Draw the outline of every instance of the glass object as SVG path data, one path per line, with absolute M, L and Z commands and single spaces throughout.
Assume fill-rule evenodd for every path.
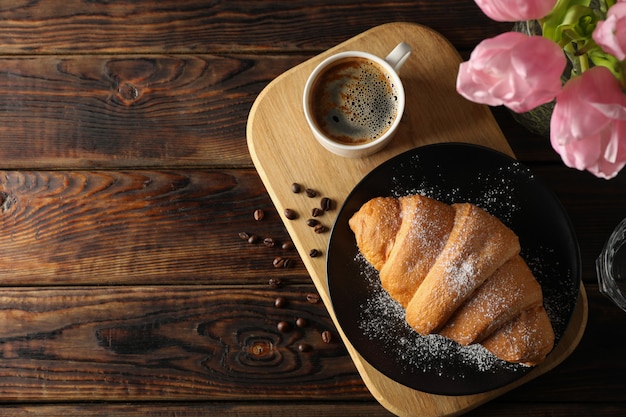
M 598 280 L 601 293 L 605 295 L 624 311 L 626 311 L 626 218 L 619 223 L 607 241 L 600 255 L 596 261 L 596 267 Z

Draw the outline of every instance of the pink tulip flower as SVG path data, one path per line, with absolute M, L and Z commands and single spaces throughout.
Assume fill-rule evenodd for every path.
M 588 171 L 599 177 L 609 179 L 615 176 L 626 165 L 626 99 L 620 88 L 619 83 L 609 70 L 603 67 L 595 67 L 568 82 L 557 99 L 551 122 L 551 145 L 560 154 L 563 161 L 569 167 Z
M 604 51 L 613 55 L 619 60 L 626 60 L 626 2 L 619 2 L 611 7 L 608 11 L 606 20 L 598 22 L 596 27 L 592 35 L 593 39 Z
M 475 0 L 476 3 L 487 16 L 496 21 L 506 22 L 510 22 L 541 19 L 550 13 L 556 4 L 558 0 Z
M 561 90 L 562 86 L 560 78 L 566 65 L 566 58 L 562 50 L 555 42 L 539 36 L 529 36 L 515 32 L 507 32 L 492 38 L 482 41 L 471 54 L 470 60 L 460 65 L 457 81 L 457 91 L 463 96 L 472 101 L 493 106 L 504 105 L 516 112 L 526 112 L 542 104 L 552 101 Z

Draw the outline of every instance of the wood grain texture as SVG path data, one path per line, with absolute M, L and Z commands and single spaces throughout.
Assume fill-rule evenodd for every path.
M 283 250 L 279 245 L 291 241 L 254 170 L 187 171 L 0 171 L 0 222 L 4 238 L 0 240 L 2 285 L 66 285 L 212 283 L 238 284 L 268 282 L 268 275 L 288 281 L 294 274 L 303 282 L 310 282 L 296 251 L 292 249 Z M 251 244 L 239 237 L 240 232 L 258 235 L 260 239 L 271 237 L 279 244 L 271 249 L 261 243 Z M 293 260 L 290 268 L 275 268 L 272 261 L 278 256 Z M 256 221 L 252 215 L 257 208 L 267 213 L 263 221 Z
M 5 238 L 0 240 L 2 285 L 73 285 L 187 283 L 242 284 L 266 284 L 270 276 L 280 278 L 286 283 L 311 283 L 298 252 L 248 243 L 239 237 L 240 232 L 272 238 L 281 244 L 291 240 L 261 181 L 252 169 L 235 170 L 127 171 L 0 171 L 0 223 Z M 624 206 L 622 191 L 626 185 L 626 176 L 619 176 L 611 181 L 600 180 L 586 173 L 568 169 L 561 165 L 535 165 L 532 169 L 558 196 L 571 217 L 577 233 L 583 261 L 583 279 L 587 284 L 596 282 L 594 262 L 612 229 L 622 219 Z M 278 256 L 294 260 L 291 268 L 274 268 L 271 261 Z M 266 215 L 262 221 L 253 220 L 253 212 L 261 208 Z M 331 225 L 337 212 L 327 212 L 323 220 Z M 317 200 L 305 201 L 309 209 L 318 204 Z M 324 245 L 315 247 L 323 252 Z
M 70 415 L 78 415 L 82 417 L 101 417 L 113 415 L 152 417 L 183 415 L 189 417 L 315 417 L 323 416 L 344 417 L 389 417 L 394 416 L 375 402 L 344 402 L 338 401 L 333 404 L 314 402 L 277 402 L 234 402 L 207 403 L 203 404 L 157 403 L 135 404 L 111 404 L 104 407 L 100 404 L 50 405 L 0 406 L 0 413 L 7 416 L 18 417 L 28 416 L 63 417 Z M 539 404 L 524 402 L 495 401 L 467 414 L 466 417 L 543 417 L 547 415 L 555 417 L 613 417 L 621 415 L 625 407 L 618 404 L 591 404 L 582 402 L 556 403 L 543 403 Z
M 290 286 L 282 288 L 263 286 L 198 286 L 44 287 L 0 289 L 0 395 L 5 403 L 80 401 L 200 401 L 215 400 L 336 401 L 366 401 L 372 399 L 349 356 L 323 304 L 308 302 L 307 295 L 314 291 L 312 286 Z M 590 317 L 590 328 L 576 352 L 555 370 L 506 395 L 499 401 L 546 402 L 593 401 L 599 397 L 620 402 L 624 398 L 617 379 L 624 368 L 621 347 L 626 341 L 623 333 L 615 334 L 610 328 L 625 325 L 624 315 L 598 292 L 597 287 L 589 286 L 590 306 L 599 315 Z M 320 336 L 325 329 L 333 335 L 330 343 L 325 343 Z M 275 308 L 276 297 L 283 297 L 288 303 L 282 308 Z M 287 332 L 280 331 L 277 326 L 283 320 L 291 326 Z M 303 353 L 298 349 L 301 344 L 308 344 L 312 349 Z M 307 319 L 305 327 L 298 327 L 297 318 Z
M 259 91 L 274 77 L 303 60 L 302 56 L 276 57 L 266 55 L 263 59 L 249 55 L 225 56 L 200 55 L 150 56 L 76 56 L 0 57 L 0 97 L 4 97 L 0 113 L 0 157 L 4 169 L 48 168 L 178 166 L 228 166 L 251 165 L 245 145 L 245 117 Z
M 298 52 L 304 50 L 320 52 L 377 25 L 394 21 L 409 21 L 428 25 L 442 32 L 461 47 L 472 47 L 488 33 L 508 28 L 509 24 L 495 24 L 484 16 L 472 1 L 437 0 L 402 1 L 391 4 L 370 0 L 356 0 L 342 1 L 339 8 L 336 2 L 325 0 L 269 1 L 242 1 L 164 0 L 157 3 L 150 0 L 127 2 L 89 1 L 71 0 L 60 3 L 52 3 L 45 1 L 18 1 L 7 3 L 0 10 L 0 39 L 11 39 L 0 46 L 0 54 L 50 54 L 84 52 L 93 53 L 201 53 L 239 50 L 261 52 L 274 51 Z
M 0 395 L 4 401 L 51 401 L 144 400 L 275 399 L 370 398 L 322 305 L 309 303 L 306 298 L 308 288 L 270 291 L 266 288 L 210 287 L 186 287 L 133 287 L 1 289 L 0 297 Z M 289 302 L 284 308 L 275 308 L 274 301 L 279 294 Z M 321 334 L 326 329 L 336 336 L 328 344 L 322 340 Z M 292 326 L 289 331 L 279 331 L 276 324 L 283 320 Z M 296 325 L 296 318 L 305 318 L 308 324 L 302 328 Z M 309 344 L 311 351 L 299 352 L 299 344 Z

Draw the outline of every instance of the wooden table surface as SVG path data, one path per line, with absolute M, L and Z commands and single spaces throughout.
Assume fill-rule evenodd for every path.
M 253 102 L 267 84 L 288 69 L 368 29 L 389 22 L 403 21 L 424 24 L 445 35 L 465 58 L 479 41 L 508 29 L 509 25 L 489 21 L 471 0 L 403 1 L 171 1 L 28 1 L 0 0 L 0 226 L 4 237 L 0 241 L 0 415 L 79 416 L 131 415 L 152 416 L 391 416 L 369 393 L 342 343 L 323 303 L 313 300 L 316 290 L 296 250 L 279 247 L 290 239 L 252 163 L 246 142 L 246 122 Z M 554 370 L 467 414 L 471 416 L 616 416 L 626 414 L 626 361 L 622 352 L 626 339 L 626 315 L 598 292 L 594 262 L 611 231 L 626 214 L 626 172 L 609 181 L 564 167 L 546 139 L 532 134 L 514 122 L 508 111 L 495 107 L 494 114 L 514 153 L 553 189 L 569 213 L 580 241 L 584 283 L 589 299 L 589 319 L 585 335 L 576 351 Z M 279 244 L 272 248 L 240 239 L 241 232 L 274 239 Z M 274 268 L 273 261 L 278 256 L 290 260 L 289 268 Z M 278 322 L 291 323 L 291 331 L 280 332 Z M 280 309 L 274 305 L 279 296 L 288 302 Z M 323 330 L 333 336 L 328 343 L 321 339 Z M 254 219 L 256 209 L 265 212 L 262 220 Z

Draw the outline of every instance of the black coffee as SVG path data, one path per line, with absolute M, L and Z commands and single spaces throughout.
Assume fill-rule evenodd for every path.
M 339 142 L 356 145 L 368 142 L 379 138 L 390 128 L 397 116 L 398 111 L 397 88 L 378 64 L 366 58 L 351 57 L 336 61 L 324 70 L 313 83 L 310 104 L 313 118 L 319 129 L 329 137 Z

